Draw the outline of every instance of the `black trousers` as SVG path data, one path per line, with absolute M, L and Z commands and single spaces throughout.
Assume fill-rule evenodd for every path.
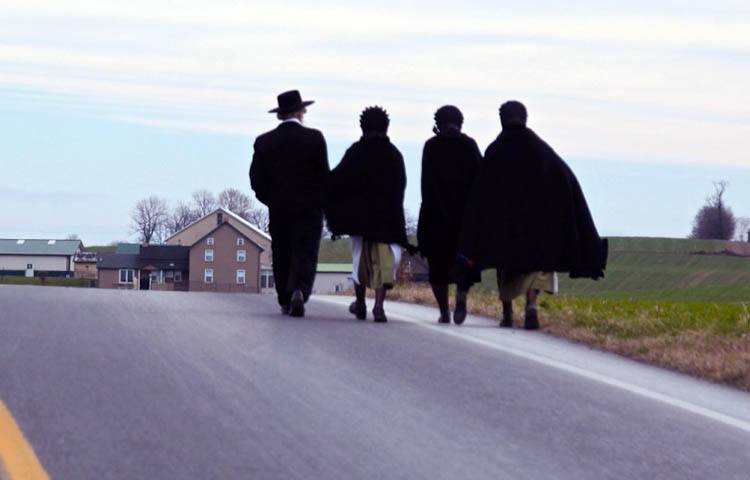
M 292 293 L 296 290 L 301 290 L 306 302 L 311 294 L 317 268 L 317 262 L 322 230 L 323 215 L 321 210 L 312 208 L 304 209 L 279 209 L 270 209 L 270 232 L 272 239 L 272 252 L 274 277 L 279 305 L 289 305 Z

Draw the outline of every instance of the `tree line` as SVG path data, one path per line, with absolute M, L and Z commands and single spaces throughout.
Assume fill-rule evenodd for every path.
M 139 235 L 139 241 L 145 243 L 160 243 L 170 236 L 197 220 L 209 214 L 218 208 L 223 207 L 255 225 L 265 232 L 269 233 L 269 220 L 267 208 L 236 188 L 228 188 L 223 190 L 217 195 L 206 189 L 197 190 L 192 193 L 190 201 L 180 201 L 171 208 L 166 200 L 155 195 L 149 196 L 138 201 L 131 212 L 131 231 Z

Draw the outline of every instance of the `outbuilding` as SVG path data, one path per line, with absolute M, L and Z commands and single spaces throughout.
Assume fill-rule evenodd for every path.
M 32 239 L 0 239 L 0 275 L 11 275 L 33 277 L 74 277 L 75 263 L 74 258 L 77 252 L 83 251 L 83 245 L 80 240 Z

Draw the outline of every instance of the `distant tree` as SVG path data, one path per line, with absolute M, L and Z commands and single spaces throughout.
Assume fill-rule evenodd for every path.
M 160 242 L 166 230 L 166 223 L 168 218 L 169 212 L 166 201 L 156 196 L 152 195 L 137 202 L 131 213 L 131 228 L 134 233 L 138 233 L 140 241 L 148 244 L 153 240 Z
M 706 199 L 706 203 L 698 212 L 695 216 L 691 238 L 702 239 L 716 239 L 729 240 L 733 238 L 736 227 L 736 221 L 731 209 L 725 205 L 723 197 L 729 182 L 724 181 L 714 182 L 715 193 Z
M 197 211 L 188 204 L 184 202 L 179 202 L 171 212 L 170 212 L 166 222 L 166 230 L 168 235 L 171 235 L 179 231 L 200 218 L 200 216 Z
M 415 236 L 417 233 L 418 223 L 418 219 L 414 216 L 412 214 L 409 210 L 405 208 L 404 210 L 406 227 L 406 232 L 408 236 Z
M 264 232 L 270 235 L 270 223 L 268 210 L 264 205 L 259 205 L 249 211 L 247 220 L 256 226 Z
M 80 240 L 79 235 L 77 234 L 70 234 L 66 236 L 67 241 L 68 240 Z
M 218 205 L 217 201 L 213 193 L 205 189 L 193 191 L 192 196 L 194 207 L 198 214 L 199 218 L 207 215 L 216 209 Z
M 748 233 L 750 230 L 750 217 L 737 217 L 736 220 L 737 231 L 736 233 L 735 240 L 740 241 L 748 241 Z
M 235 213 L 247 221 L 249 219 L 250 213 L 254 206 L 254 201 L 247 195 L 235 188 L 228 188 L 219 193 L 218 199 L 218 204 L 223 207 Z

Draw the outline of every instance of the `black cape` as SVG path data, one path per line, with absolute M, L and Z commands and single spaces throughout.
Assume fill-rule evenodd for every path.
M 506 128 L 488 148 L 478 172 L 467 207 L 462 234 L 459 243 L 459 252 L 477 269 L 493 268 L 517 272 L 550 271 L 569 272 L 571 277 L 601 278 L 605 273 L 608 249 L 607 240 L 600 238 L 576 177 L 563 160 L 531 130 L 525 127 Z
M 328 179 L 325 213 L 329 229 L 333 235 L 356 235 L 370 241 L 407 246 L 403 203 L 406 184 L 406 173 L 402 155 L 386 136 L 364 137 L 349 148 L 340 163 L 331 172 Z
M 434 258 L 456 259 L 456 250 L 467 201 L 482 157 L 476 142 L 466 135 L 457 131 L 449 131 L 435 136 L 426 142 L 423 151 L 421 185 L 422 201 L 419 214 L 418 235 L 419 248 L 424 256 Z

